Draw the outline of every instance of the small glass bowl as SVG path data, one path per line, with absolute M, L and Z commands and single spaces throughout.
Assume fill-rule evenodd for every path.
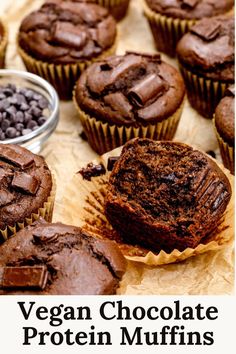
M 0 143 L 7 144 L 18 144 L 22 146 L 35 153 L 39 153 L 42 147 L 42 146 L 51 135 L 54 131 L 58 123 L 59 117 L 59 99 L 57 94 L 54 88 L 47 81 L 40 77 L 34 74 L 22 71 L 14 70 L 2 69 L 0 72 L 0 86 L 9 84 L 9 83 L 13 84 L 17 87 L 22 88 L 28 88 L 33 90 L 41 94 L 48 100 L 49 104 L 48 108 L 49 112 L 48 118 L 44 124 L 35 130 L 26 135 L 11 139 L 7 139 L 3 141 L 0 141 Z

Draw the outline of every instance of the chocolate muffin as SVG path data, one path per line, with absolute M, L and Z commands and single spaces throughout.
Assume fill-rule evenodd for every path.
M 50 220 L 52 216 L 52 211 L 53 201 L 51 197 L 53 186 L 51 173 L 43 157 L 34 154 L 24 148 L 17 145 L 0 144 L 0 235 L 1 241 L 8 237 L 18 229 L 31 222 L 41 215 Z
M 115 48 L 116 32 L 116 25 L 115 21 L 105 8 L 94 4 L 80 2 L 56 0 L 45 4 L 38 10 L 31 13 L 24 19 L 20 27 L 18 36 L 19 52 L 28 70 L 44 77 L 55 86 L 61 98 L 70 98 L 74 84 L 83 69 L 93 61 L 104 57 L 114 52 Z
M 7 30 L 6 28 L 0 20 L 0 69 L 5 67 L 5 57 L 7 45 Z
M 126 263 L 124 258 L 115 243 L 96 239 L 78 227 L 70 226 L 57 223 L 52 224 L 41 221 L 29 226 L 19 232 L 0 247 L 0 295 L 7 295 L 13 294 L 36 295 L 92 295 L 115 294 L 117 288 L 120 280 L 125 271 Z
M 108 9 L 108 10 L 117 21 L 121 20 L 126 14 L 127 11 L 129 6 L 130 0 L 60 0 L 63 1 L 81 2 L 90 3 L 94 3 L 102 6 Z M 54 2 L 54 0 L 47 0 L 46 3 L 49 2 Z
M 234 36 L 235 26 L 233 17 L 222 16 L 200 21 L 192 27 L 189 33 L 185 34 L 178 44 L 177 49 L 177 53 L 181 71 L 185 81 L 188 97 L 191 104 L 199 113 L 208 118 L 212 118 L 216 107 L 222 97 L 227 86 L 234 83 Z
M 172 142 L 154 141 L 147 139 L 134 139 L 125 145 L 120 158 L 115 164 L 110 177 L 105 203 L 105 213 L 113 228 L 122 236 L 123 240 L 127 243 L 140 245 L 156 252 L 162 250 L 169 252 L 175 249 L 182 251 L 188 247 L 195 248 L 205 236 L 209 235 L 217 226 L 221 220 L 231 196 L 231 187 L 227 178 L 215 162 L 205 154 L 181 143 Z
M 230 172 L 234 174 L 234 155 L 235 135 L 235 89 L 234 84 L 226 89 L 225 97 L 221 99 L 221 100 L 216 109 L 215 113 L 215 117 L 214 121 L 221 154 L 224 166 L 230 170 Z
M 184 34 L 188 32 L 192 25 L 203 18 L 210 18 L 214 16 L 223 15 L 232 12 L 234 5 L 234 1 L 232 0 L 187 0 L 145 0 L 145 4 L 144 11 L 150 25 L 156 45 L 158 50 L 166 53 L 171 56 L 175 56 L 177 43 Z
M 159 53 L 154 55 L 135 53 L 127 53 L 122 56 L 115 56 L 107 58 L 92 65 L 84 71 L 77 83 L 75 91 L 75 102 L 79 111 L 80 118 L 89 142 L 95 151 L 101 154 L 118 146 L 122 145 L 127 141 L 134 137 L 147 137 L 155 139 L 172 139 L 174 135 L 181 115 L 185 91 L 183 81 L 181 76 L 175 68 L 161 60 Z

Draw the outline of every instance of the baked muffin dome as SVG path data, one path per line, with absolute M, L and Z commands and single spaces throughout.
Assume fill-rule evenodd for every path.
M 211 17 L 223 14 L 229 11 L 233 8 L 234 4 L 234 0 L 214 0 L 216 1 L 208 0 L 171 0 L 173 1 L 165 0 L 146 0 L 147 3 L 152 10 L 156 12 L 160 13 L 169 17 L 185 19 L 201 19 L 205 17 Z
M 0 283 L 0 294 L 5 295 L 15 294 L 44 295 L 93 295 L 114 294 L 121 278 L 125 271 L 126 263 L 124 258 L 115 243 L 108 241 L 102 241 L 94 238 L 79 228 L 58 223 L 50 224 L 42 220 L 20 231 L 16 235 L 5 242 L 0 248 L 0 271 L 2 276 Z
M 0 230 L 4 230 L 7 226 L 13 226 L 17 223 L 23 223 L 26 218 L 30 218 L 33 213 L 38 213 L 39 208 L 42 208 L 50 195 L 52 188 L 52 178 L 51 173 L 43 157 L 32 153 L 26 149 L 17 145 L 4 144 L 0 144 Z
M 66 1 L 54 0 L 43 5 L 40 9 L 29 14 L 23 21 L 19 30 L 18 41 L 21 48 L 28 54 L 36 59 L 56 64 L 66 64 L 75 63 L 79 60 L 91 59 L 98 56 L 104 51 L 109 48 L 114 44 L 116 36 L 116 25 L 115 21 L 105 8 L 94 4 Z
M 174 113 L 182 104 L 185 92 L 183 81 L 178 71 L 170 65 L 162 61 L 159 55 L 150 55 L 142 53 L 131 53 L 123 55 L 110 57 L 93 64 L 84 71 L 77 83 L 75 94 L 75 98 L 79 106 L 84 112 L 101 121 L 120 126 L 133 126 L 153 124 L 164 120 Z
M 204 154 L 182 143 L 158 141 L 147 139 L 135 139 L 125 144 L 120 158 L 116 163 L 110 176 L 105 203 L 105 213 L 108 220 L 116 231 L 122 236 L 123 240 L 127 243 L 140 245 L 154 251 L 164 250 L 169 253 L 174 249 L 183 250 L 189 247 L 194 248 L 200 243 L 202 239 L 213 231 L 219 223 L 230 199 L 231 189 L 228 179 L 214 161 Z

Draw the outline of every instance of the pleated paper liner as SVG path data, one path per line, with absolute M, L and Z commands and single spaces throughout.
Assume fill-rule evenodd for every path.
M 30 225 L 41 217 L 45 219 L 46 221 L 51 222 L 52 220 L 53 211 L 56 192 L 56 185 L 55 178 L 53 175 L 52 178 L 53 180 L 52 189 L 49 196 L 42 206 L 37 212 L 38 213 L 33 213 L 22 222 L 18 222 L 14 225 L 12 226 L 8 226 L 3 230 L 0 229 L 0 244 L 5 241 L 10 237 L 14 235 L 15 233 L 21 229 L 22 229 L 28 225 Z
M 112 15 L 113 15 L 115 19 L 119 21 L 120 20 L 124 17 L 128 9 L 128 8 L 130 1 L 131 0 L 97 0 L 93 1 L 100 5 L 107 8 Z
M 179 62 L 180 70 L 184 79 L 188 98 L 190 103 L 194 109 L 200 113 L 203 117 L 207 118 L 212 119 L 217 105 L 221 99 L 224 95 L 226 88 L 231 84 L 220 81 L 217 81 L 205 78 L 199 75 L 193 73 L 187 69 Z
M 60 98 L 64 100 L 68 100 L 72 98 L 72 92 L 76 81 L 79 77 L 82 71 L 88 66 L 94 62 L 115 54 L 117 45 L 117 37 L 116 40 L 112 46 L 106 50 L 102 52 L 99 56 L 94 57 L 89 60 L 78 61 L 72 64 L 56 64 L 44 62 L 36 59 L 31 56 L 27 53 L 18 45 L 18 52 L 22 59 L 27 70 L 28 71 L 33 73 L 42 77 L 52 84 L 57 91 Z
M 172 140 L 175 134 L 182 112 L 184 104 L 184 99 L 180 106 L 173 115 L 155 124 L 150 124 L 146 126 L 133 127 L 119 126 L 113 124 L 105 123 L 94 118 L 85 113 L 79 106 L 76 100 L 74 90 L 73 100 L 77 109 L 79 117 L 90 145 L 99 155 L 101 155 L 122 145 L 133 138 L 139 137 L 144 138 L 149 138 L 155 140 Z
M 161 251 L 157 254 L 141 247 L 127 244 L 122 241 L 108 222 L 104 214 L 104 199 L 106 194 L 106 190 L 110 172 L 100 177 L 95 177 L 90 181 L 84 180 L 78 172 L 72 179 L 70 183 L 65 190 L 60 209 L 60 214 L 63 222 L 82 227 L 88 230 L 97 237 L 105 239 L 115 240 L 118 244 L 122 252 L 126 258 L 132 261 L 144 263 L 150 266 L 154 266 L 182 261 L 190 257 L 212 250 L 217 250 L 221 248 L 234 237 L 234 229 L 233 225 L 234 217 L 234 197 L 233 195 L 225 213 L 219 225 L 215 231 L 205 239 L 195 248 L 188 248 L 181 252 L 176 249 L 169 253 Z M 122 148 L 118 148 L 104 155 L 93 163 L 97 164 L 102 162 L 107 167 L 107 160 L 109 156 L 119 156 Z M 222 166 L 220 166 L 229 179 L 233 190 L 234 190 L 234 177 Z
M 178 42 L 183 35 L 188 32 L 191 27 L 196 23 L 196 20 L 188 20 L 169 17 L 165 16 L 150 9 L 145 0 L 143 0 L 144 13 L 148 20 L 155 42 L 158 51 L 163 52 L 172 57 L 175 57 L 176 53 L 176 46 Z
M 0 19 L 3 29 L 3 37 L 0 41 L 0 68 L 4 68 L 5 64 L 5 59 L 6 51 L 8 40 L 8 33 L 6 25 Z
M 220 151 L 224 166 L 228 169 L 230 170 L 231 174 L 235 174 L 235 152 L 233 147 L 229 146 L 229 144 L 223 140 L 217 130 L 215 123 L 215 119 L 213 119 L 213 123 L 216 134 L 220 149 Z

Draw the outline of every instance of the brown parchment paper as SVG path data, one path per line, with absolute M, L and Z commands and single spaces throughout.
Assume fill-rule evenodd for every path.
M 182 262 L 151 267 L 141 263 L 128 262 L 128 268 L 118 291 L 119 294 L 156 295 L 190 294 L 194 295 L 199 294 L 203 295 L 232 294 L 234 287 L 234 248 L 233 240 L 219 250 L 207 252 L 198 256 L 192 257 Z M 60 121 L 56 131 L 46 144 L 41 152 L 51 167 L 56 177 L 57 183 L 57 194 L 53 221 L 63 221 L 63 211 L 62 199 L 65 188 L 78 170 L 97 157 L 96 153 L 92 151 L 87 142 L 82 139 L 79 134 L 82 130 L 81 125 L 78 119 L 76 110 L 72 102 L 61 102 L 60 111 Z M 153 40 L 146 20 L 142 12 L 141 0 L 132 0 L 128 14 L 124 20 L 119 23 L 120 39 L 118 46 L 118 53 L 123 53 L 128 50 L 151 52 L 155 51 Z M 184 142 L 204 151 L 213 150 L 217 153 L 217 159 L 221 162 L 218 146 L 211 121 L 201 117 L 192 109 L 186 100 L 183 114 L 174 140 Z M 42 4 L 44 0 L 0 0 L 0 15 L 9 26 L 9 42 L 6 63 L 8 68 L 25 70 L 16 49 L 15 40 L 18 27 L 23 17 L 32 10 L 36 9 Z M 163 59 L 177 67 L 176 61 L 163 55 Z

